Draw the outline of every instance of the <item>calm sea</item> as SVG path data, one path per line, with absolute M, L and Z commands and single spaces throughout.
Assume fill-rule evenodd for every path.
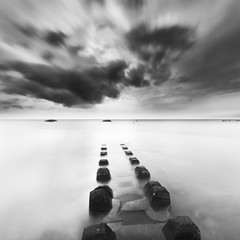
M 172 202 L 171 215 L 187 215 L 191 217 L 201 230 L 203 240 L 239 240 L 240 232 L 239 224 L 240 220 L 240 122 L 202 121 L 114 121 L 110 123 L 104 123 L 98 120 L 85 121 L 81 120 L 67 121 L 62 120 L 54 123 L 47 123 L 40 120 L 22 121 L 0 121 L 0 239 L 7 240 L 75 240 L 81 238 L 83 227 L 94 222 L 88 215 L 88 206 L 89 192 L 97 186 L 96 178 L 101 144 L 107 144 L 108 150 L 109 169 L 113 178 L 109 184 L 113 189 L 115 197 L 125 201 L 132 197 L 142 194 L 139 183 L 135 177 L 133 169 L 120 146 L 124 142 L 147 169 L 151 172 L 151 180 L 156 180 L 166 187 L 170 193 Z

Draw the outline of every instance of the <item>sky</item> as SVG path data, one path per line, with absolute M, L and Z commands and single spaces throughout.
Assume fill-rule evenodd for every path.
M 45 0 L 0 0 L 0 118 L 70 118 L 132 118 L 240 118 L 240 45 L 240 14 L 240 0 L 234 0 Z

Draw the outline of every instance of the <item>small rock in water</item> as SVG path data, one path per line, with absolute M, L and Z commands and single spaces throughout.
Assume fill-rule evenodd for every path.
M 107 154 L 107 152 L 100 152 L 100 156 L 106 156 Z
M 106 186 L 99 186 L 92 191 L 90 192 L 89 203 L 89 210 L 92 214 L 105 213 L 109 212 L 112 208 L 112 199 L 113 197 L 112 190 L 110 187 Z
M 145 195 L 147 195 L 147 194 L 151 187 L 156 186 L 161 186 L 159 187 L 163 186 L 157 181 L 150 181 L 148 182 L 144 185 L 144 186 L 143 190 Z
M 105 223 L 99 223 L 101 224 L 93 225 L 92 225 L 86 228 L 84 228 L 82 239 L 83 240 L 116 240 L 116 236 L 115 232 L 113 232 L 111 228 Z
M 134 154 L 130 151 L 125 151 L 125 154 L 128 155 L 132 155 Z
M 109 181 L 111 178 L 110 172 L 108 168 L 99 168 L 97 172 L 97 181 Z
M 139 166 L 135 168 L 135 172 L 138 179 L 148 179 L 150 178 L 150 174 L 148 170 L 143 166 Z
M 162 231 L 166 239 L 167 240 L 201 240 L 200 230 L 199 229 L 196 225 L 189 217 L 185 216 L 177 216 L 177 217 L 169 219 L 165 226 L 163 227 Z
M 128 150 L 128 147 L 124 146 L 121 148 L 124 150 Z
M 107 149 L 107 147 L 101 147 L 102 152 L 103 151 L 106 151 Z
M 99 162 L 99 166 L 105 166 L 109 165 L 109 163 L 107 159 L 101 159 Z
M 151 206 L 154 210 L 159 210 L 162 208 L 169 206 L 171 202 L 170 199 L 170 195 L 166 188 L 162 186 L 155 185 L 151 187 L 150 188 L 146 196 Z
M 129 158 L 129 159 L 132 165 L 139 164 L 140 163 L 138 159 L 136 157 L 133 157 Z

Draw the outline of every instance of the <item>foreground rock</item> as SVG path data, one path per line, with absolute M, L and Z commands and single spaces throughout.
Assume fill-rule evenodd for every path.
M 99 223 L 101 224 L 93 225 L 92 225 L 86 228 L 84 228 L 82 239 L 83 240 L 116 240 L 116 235 L 109 226 L 105 223 Z
M 190 218 L 186 216 L 180 216 L 173 218 L 169 219 L 165 226 L 163 227 L 162 231 L 166 239 L 167 240 L 199 240 L 201 239 L 200 230 Z
M 112 202 L 113 194 L 112 189 L 108 186 L 99 186 L 92 191 L 90 192 L 89 201 L 89 210 L 91 214 L 96 214 L 105 213 L 109 212 L 112 208 Z
M 148 170 L 143 166 L 139 166 L 135 168 L 135 172 L 138 179 L 148 179 L 150 178 L 150 174 Z
M 124 150 L 128 150 L 128 147 L 124 146 L 122 146 L 123 151 Z
M 160 183 L 155 181 L 153 181 L 146 183 L 146 185 L 144 187 L 144 192 L 151 206 L 154 210 L 159 210 L 162 208 L 169 206 L 171 202 L 170 199 L 170 195 L 166 188 L 162 186 L 161 185 Z
M 102 152 L 103 151 L 106 151 L 107 149 L 107 147 L 101 147 Z
M 109 163 L 107 159 L 101 159 L 99 162 L 99 166 L 105 166 L 109 165 Z
M 129 158 L 131 164 L 134 165 L 140 164 L 139 160 L 135 157 L 130 157 L 132 158 Z

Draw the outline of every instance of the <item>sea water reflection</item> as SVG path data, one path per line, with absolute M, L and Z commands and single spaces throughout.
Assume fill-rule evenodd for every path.
M 125 201 L 137 198 L 142 195 L 141 184 L 136 180 L 133 169 L 120 147 L 120 143 L 125 143 L 139 159 L 143 165 L 149 169 L 153 180 L 157 180 L 169 190 L 172 202 L 171 213 L 175 215 L 189 215 L 197 224 L 201 230 L 203 240 L 239 239 L 240 233 L 239 225 L 240 219 L 240 193 L 238 185 L 240 181 L 240 150 L 239 146 L 240 134 L 240 122 L 200 121 L 114 121 L 110 123 L 103 123 L 99 121 L 60 121 L 53 123 L 45 123 L 41 121 L 0 121 L 0 141 L 1 145 L 0 158 L 0 239 L 9 240 L 74 240 L 80 238 L 84 226 L 95 222 L 88 214 L 88 204 L 89 192 L 97 186 L 96 178 L 101 144 L 107 144 L 108 150 L 109 169 L 113 178 L 109 184 L 113 189 L 115 197 Z

